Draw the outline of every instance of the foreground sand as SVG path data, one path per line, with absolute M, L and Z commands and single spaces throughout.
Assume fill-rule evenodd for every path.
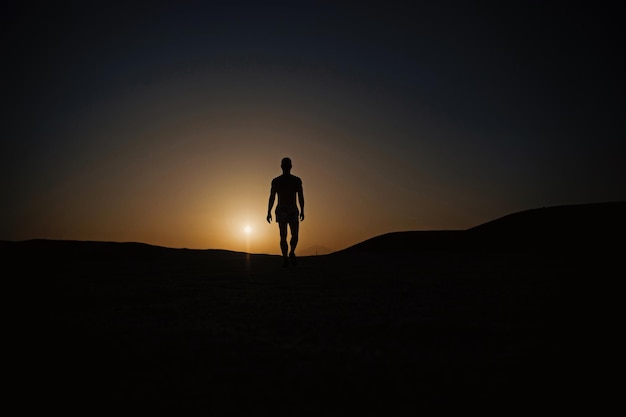
M 572 326 L 575 305 L 568 297 L 584 264 L 571 256 L 504 251 L 427 251 L 401 254 L 356 252 L 301 258 L 297 268 L 282 269 L 280 257 L 216 251 L 179 250 L 132 244 L 45 241 L 10 245 L 12 256 L 28 254 L 33 262 L 23 263 L 20 271 L 34 294 L 39 294 L 25 338 L 28 342 L 22 377 L 32 398 L 63 409 L 93 410 L 136 406 L 138 410 L 199 407 L 223 415 L 258 414 L 263 411 L 293 415 L 317 414 L 343 415 L 360 410 L 380 414 L 418 411 L 429 405 L 472 405 L 474 410 L 505 403 L 519 407 L 561 407 L 572 395 L 571 387 L 585 382 L 581 376 L 587 365 L 580 360 L 574 367 L 570 361 L 572 327 L 584 328 L 583 322 Z

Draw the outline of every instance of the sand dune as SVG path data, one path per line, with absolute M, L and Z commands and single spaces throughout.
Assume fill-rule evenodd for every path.
M 608 251 L 623 249 L 609 237 L 624 234 L 625 202 L 594 205 L 554 207 L 513 214 L 465 231 L 403 232 L 379 236 L 330 255 L 302 257 L 298 267 L 282 269 L 279 257 L 214 250 L 171 249 L 137 243 L 89 242 L 38 240 L 0 243 L 8 262 L 5 268 L 17 277 L 19 302 L 14 311 L 22 320 L 17 332 L 19 365 L 14 379 L 29 397 L 68 411 L 132 408 L 142 411 L 195 407 L 221 415 L 261 414 L 334 415 L 368 412 L 384 416 L 424 411 L 426 407 L 459 405 L 484 412 L 501 407 L 564 410 L 575 396 L 578 410 L 597 406 L 592 392 L 603 385 L 595 366 L 607 357 L 588 360 L 594 327 L 590 282 L 603 283 L 613 267 L 595 262 Z
M 542 208 L 513 213 L 467 230 L 433 231 L 408 231 L 391 233 L 375 237 L 346 249 L 345 252 L 366 251 L 380 251 L 384 252 L 434 250 L 468 250 L 485 249 L 537 251 L 554 251 L 561 252 L 581 249 L 585 251 L 601 248 L 611 250 L 626 232 L 626 202 L 610 202 L 604 203 L 561 206 Z

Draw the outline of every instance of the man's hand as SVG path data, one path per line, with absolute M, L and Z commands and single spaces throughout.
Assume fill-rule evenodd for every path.
M 303 221 L 305 216 L 304 217 L 304 212 L 300 212 L 300 213 L 299 217 L 301 221 Z
M 271 213 L 268 213 L 267 216 L 266 221 L 267 219 L 267 222 L 271 224 L 272 218 L 272 217 Z

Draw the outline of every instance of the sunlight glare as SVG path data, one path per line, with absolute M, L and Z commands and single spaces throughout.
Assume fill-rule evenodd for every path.
M 244 228 L 245 235 L 246 234 L 248 235 L 251 234 L 252 230 L 251 226 L 247 225 Z

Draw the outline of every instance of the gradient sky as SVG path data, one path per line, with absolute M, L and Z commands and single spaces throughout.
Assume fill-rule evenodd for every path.
M 626 200 L 623 39 L 623 10 L 597 2 L 579 6 L 570 2 L 416 2 L 407 7 L 389 1 L 358 6 L 337 2 L 221 2 L 195 1 L 125 3 L 91 1 L 39 4 L 4 2 L 2 7 L 3 61 L 0 240 L 39 238 L 139 242 L 175 248 L 221 249 L 278 254 L 278 225 L 265 223 L 271 178 L 281 174 L 280 159 L 291 156 L 294 174 L 303 179 L 306 207 L 299 248 L 304 250 L 317 244 L 336 251 L 377 235 L 393 231 L 465 229 L 517 211 L 547 206 Z

